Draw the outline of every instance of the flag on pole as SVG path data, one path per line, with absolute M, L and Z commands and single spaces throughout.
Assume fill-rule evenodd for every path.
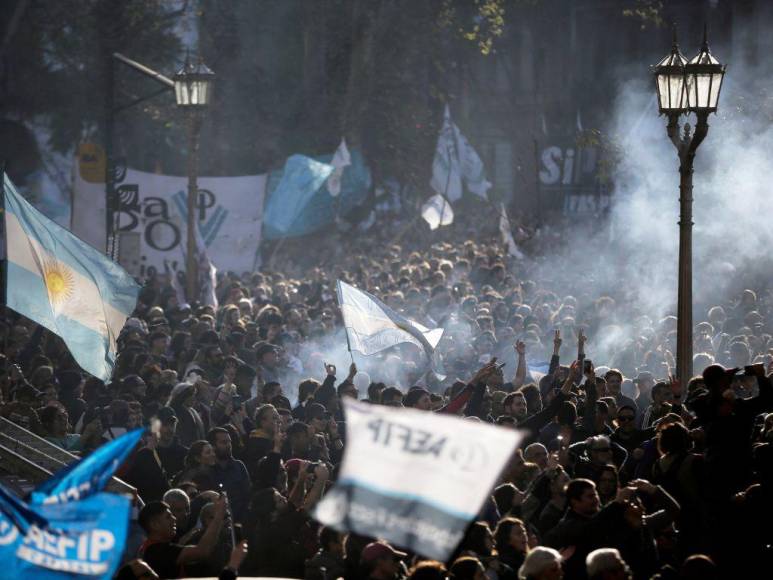
M 445 199 L 442 195 L 436 194 L 427 200 L 423 205 L 421 209 L 421 216 L 429 225 L 431 230 L 437 229 L 438 227 L 452 224 L 454 219 L 454 214 L 450 202 Z
M 338 300 L 341 308 L 350 351 L 356 351 L 366 356 L 374 354 L 401 343 L 412 343 L 424 350 L 428 357 L 432 360 L 434 351 L 444 332 L 443 328 L 430 329 L 395 312 L 375 297 L 344 282 L 338 280 L 337 287 Z
M 462 180 L 470 192 L 487 200 L 487 192 L 492 184 L 486 180 L 484 166 L 478 154 L 451 119 L 450 110 L 447 104 L 444 113 L 444 121 L 437 141 L 435 155 L 433 162 L 433 172 L 430 185 L 436 192 L 445 196 L 449 201 L 454 202 L 461 198 L 462 192 Z
M 46 580 L 110 579 L 120 565 L 127 539 L 130 510 L 130 498 L 107 493 L 99 493 L 82 500 L 52 505 L 29 506 L 0 484 L 0 558 L 3 562 L 2 578 L 24 578 Z
M 124 269 L 59 225 L 45 217 L 20 196 L 8 177 L 4 176 L 5 237 L 7 260 L 6 291 L 6 305 L 61 337 L 75 360 L 85 371 L 105 381 L 109 380 L 115 364 L 117 338 L 125 322 L 135 308 L 139 287 Z
M 267 202 L 264 214 L 264 224 L 270 224 L 271 228 L 282 234 L 290 232 L 297 221 L 318 190 L 323 185 L 335 168 L 329 164 L 319 162 L 311 158 L 301 155 L 292 155 L 286 161 L 281 179 Z
M 501 428 L 452 416 L 421 411 L 371 405 L 345 398 L 343 402 L 347 429 L 347 441 L 338 481 L 316 507 L 314 517 L 323 524 L 344 531 L 352 531 L 368 536 L 382 538 L 398 546 L 437 560 L 446 561 L 464 536 L 465 529 L 477 516 L 523 436 L 519 431 Z
M 513 238 L 509 220 L 505 208 L 504 203 L 500 203 L 499 230 L 502 237 L 503 243 L 507 249 L 508 255 L 515 258 L 522 259 L 524 256 L 517 246 Z
M 334 155 L 330 163 L 335 168 L 327 180 L 327 187 L 328 191 L 332 197 L 336 197 L 340 195 L 341 189 L 341 180 L 345 167 L 351 165 L 351 159 L 350 154 L 346 145 L 345 139 L 342 138 L 341 142 Z
M 444 113 L 444 120 L 438 138 L 432 168 L 432 176 L 430 184 L 435 191 L 452 202 L 456 201 L 462 197 L 462 185 L 459 158 L 456 148 L 455 127 L 451 119 L 449 107 L 446 105 Z
M 198 282 L 200 303 L 218 309 L 218 300 L 216 294 L 217 276 L 217 270 L 214 264 L 210 259 L 208 253 L 207 248 L 200 231 L 198 221 L 196 223 L 196 242 L 198 257 Z

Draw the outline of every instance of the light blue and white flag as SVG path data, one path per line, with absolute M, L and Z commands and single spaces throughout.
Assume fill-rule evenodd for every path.
M 446 561 L 463 537 L 466 528 L 477 516 L 523 436 L 519 431 L 497 427 L 452 416 L 411 409 L 398 409 L 368 404 L 345 398 L 343 402 L 347 428 L 347 443 L 338 480 L 317 506 L 314 515 L 320 522 L 342 531 L 353 531 L 368 536 L 382 538 L 394 544 L 433 559 Z
M 62 227 L 42 215 L 19 195 L 9 178 L 4 176 L 5 237 L 7 258 L 6 305 L 61 337 L 77 362 L 84 370 L 103 380 L 109 380 L 115 363 L 116 340 L 126 320 L 135 308 L 139 287 L 125 270 Z
M 487 191 L 493 186 L 486 179 L 484 165 L 478 154 L 451 118 L 450 110 L 447 104 L 444 111 L 444 121 L 437 140 L 435 155 L 433 161 L 433 170 L 430 185 L 438 193 L 444 196 L 453 203 L 462 197 L 462 180 L 466 186 L 469 192 L 487 200 Z
M 424 351 L 430 360 L 444 332 L 443 328 L 430 329 L 397 313 L 374 296 L 342 281 L 337 282 L 337 297 L 341 308 L 350 351 L 358 351 L 366 357 L 401 343 L 412 343 Z
M 110 480 L 115 472 L 136 447 L 146 430 L 139 428 L 126 433 L 118 438 L 104 444 L 92 453 L 79 461 L 60 470 L 47 480 L 36 487 L 31 494 L 31 505 L 63 503 L 80 500 L 102 491 Z
M 335 169 L 333 165 L 323 163 L 302 155 L 291 155 L 286 162 L 281 180 L 271 195 L 264 212 L 263 222 L 279 232 L 284 233 L 290 231 L 292 227 L 314 195 Z
M 120 564 L 126 542 L 130 511 L 130 500 L 126 497 L 101 492 L 83 500 L 53 505 L 29 506 L 0 484 L 0 556 L 3 578 L 23 578 L 47 580 L 111 579 Z

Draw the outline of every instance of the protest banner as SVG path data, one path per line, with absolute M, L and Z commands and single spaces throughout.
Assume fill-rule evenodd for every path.
M 450 556 L 462 538 L 467 525 L 475 519 L 521 439 L 520 432 L 449 416 L 410 409 L 396 409 L 359 402 L 343 398 L 347 430 L 347 443 L 338 481 L 317 506 L 315 516 L 321 523 L 343 531 L 353 531 L 364 535 L 381 538 L 422 555 L 444 561 Z

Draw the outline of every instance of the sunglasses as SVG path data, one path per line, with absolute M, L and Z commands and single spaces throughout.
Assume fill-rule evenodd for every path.
M 634 420 L 634 416 L 626 415 L 619 415 L 618 418 L 618 420 L 622 422 L 625 421 L 625 422 Z

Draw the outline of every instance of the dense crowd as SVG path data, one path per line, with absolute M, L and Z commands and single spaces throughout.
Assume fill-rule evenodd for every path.
M 673 378 L 676 326 L 673 315 L 655 319 L 635 311 L 622 295 L 594 295 L 592 286 L 579 279 L 572 293 L 533 276 L 527 262 L 506 257 L 498 241 L 401 239 L 397 226 L 388 235 L 350 231 L 336 237 L 340 246 L 315 264 L 297 260 L 283 269 L 281 252 L 269 271 L 218 276 L 219 307 L 181 303 L 170 279 L 159 273 L 146 280 L 135 312 L 119 337 L 116 369 L 109 383 L 82 374 L 59 338 L 8 310 L 2 317 L 2 415 L 75 454 L 86 454 L 101 444 L 143 424 L 156 426 L 117 475 L 136 488 L 142 502 L 119 578 L 249 575 L 323 579 L 434 579 L 679 578 L 762 577 L 773 560 L 773 446 L 773 388 L 770 383 L 773 322 L 773 295 L 768 287 L 748 289 L 697 314 L 693 378 L 684 384 Z M 374 403 L 450 414 L 524 431 L 525 439 L 451 560 L 444 563 L 423 560 L 379 540 L 319 527 L 309 512 L 336 478 L 347 441 L 341 401 L 346 396 Z M 422 350 L 406 343 L 372 357 L 348 356 L 335 282 L 341 279 L 382 299 L 389 307 L 426 326 L 446 329 L 435 354 L 443 374 L 432 372 Z M 631 332 L 610 348 L 606 333 Z M 519 231 L 525 245 L 532 232 Z

